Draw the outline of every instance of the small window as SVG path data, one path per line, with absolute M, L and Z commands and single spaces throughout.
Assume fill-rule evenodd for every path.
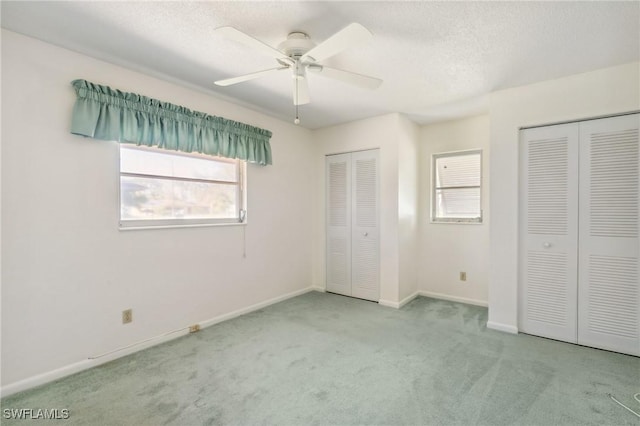
M 244 179 L 245 165 L 243 161 L 197 154 L 190 154 L 151 148 L 120 145 L 120 228 L 197 225 L 235 223 L 244 221 L 245 210 Z
M 432 222 L 471 223 L 482 223 L 481 196 L 481 172 L 482 152 L 478 150 L 461 152 L 434 154 L 432 164 L 433 175 L 432 180 L 434 186 L 432 193 Z

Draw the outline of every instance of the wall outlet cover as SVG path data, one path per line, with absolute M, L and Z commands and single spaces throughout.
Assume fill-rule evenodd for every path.
M 123 324 L 127 324 L 132 322 L 132 309 L 128 309 L 123 311 L 122 312 L 122 322 Z

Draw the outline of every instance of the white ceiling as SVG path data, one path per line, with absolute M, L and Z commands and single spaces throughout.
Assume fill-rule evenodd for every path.
M 260 2 L 222 1 L 200 2 L 23 2 L 1 1 L 1 21 L 4 28 L 35 37 L 78 52 L 217 95 L 285 120 L 294 118 L 290 75 L 283 73 L 229 87 L 214 87 L 213 81 L 277 66 L 275 60 L 220 36 L 213 29 L 222 26 L 233 26 L 275 47 L 293 30 L 306 31 L 317 44 L 353 21 L 368 28 L 375 35 L 369 42 L 322 62 L 327 65 L 381 78 L 385 81 L 378 90 L 368 91 L 314 75 L 309 75 L 311 104 L 300 106 L 301 126 L 317 128 L 391 112 L 402 112 L 421 124 L 479 113 L 488 109 L 488 92 L 640 60 L 640 2 L 352 2 L 308 2 L 304 1 Z

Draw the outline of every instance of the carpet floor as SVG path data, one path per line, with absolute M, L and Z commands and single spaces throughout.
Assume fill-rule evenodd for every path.
M 53 408 L 69 410 L 69 420 L 54 423 L 69 425 L 481 425 L 638 425 L 640 419 L 611 400 L 608 393 L 638 412 L 640 407 L 632 395 L 640 391 L 640 358 L 524 335 L 512 335 L 486 329 L 487 308 L 420 297 L 398 310 L 355 299 L 329 294 L 311 292 L 57 381 L 2 399 L 2 408 Z M 43 421 L 8 420 L 2 417 L 2 425 L 43 424 Z

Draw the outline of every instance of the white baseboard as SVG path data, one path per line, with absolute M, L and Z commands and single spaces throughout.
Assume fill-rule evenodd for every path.
M 318 291 L 316 287 L 309 287 L 299 290 L 280 296 L 243 308 L 209 319 L 199 323 L 202 329 L 230 319 L 255 311 L 276 303 L 313 291 Z
M 405 298 L 399 302 L 399 308 L 403 307 L 404 306 L 420 295 L 417 291 Z
M 45 384 L 100 365 L 145 349 L 180 337 L 189 334 L 189 328 L 185 327 L 176 331 L 153 337 L 147 340 L 140 342 L 118 349 L 95 358 L 88 358 L 78 362 L 64 366 L 60 368 L 30 377 L 4 386 L 0 390 L 0 396 L 4 397 Z
M 144 341 L 135 343 L 126 347 L 120 348 L 95 358 L 88 358 L 78 362 L 64 366 L 60 368 L 30 377 L 4 386 L 0 390 L 0 396 L 4 397 L 48 383 L 59 379 L 100 365 L 105 363 L 131 354 L 156 345 L 166 342 L 185 335 L 189 333 L 189 327 L 185 328 L 154 337 Z
M 487 301 L 480 300 L 462 297 L 455 296 L 439 293 L 427 291 L 419 291 L 418 294 L 422 296 L 444 300 L 473 305 L 485 307 L 489 307 Z
M 62 367 L 58 369 L 54 370 L 34 376 L 3 386 L 0 391 L 0 396 L 3 398 L 16 393 L 56 380 L 90 368 L 100 364 L 87 359 L 79 362 Z
M 488 303 L 485 301 L 474 299 L 460 297 L 447 295 L 444 294 L 426 291 L 419 291 L 419 295 L 423 296 L 456 302 L 468 304 L 485 307 L 488 307 Z M 489 321 L 487 323 L 487 328 L 512 334 L 518 334 L 518 328 L 510 325 Z
M 384 306 L 398 309 L 400 306 L 399 302 L 390 301 L 388 300 L 381 299 L 377 302 L 381 305 Z
M 0 396 L 4 397 L 77 373 L 142 350 L 177 338 L 189 334 L 189 326 L 144 340 L 112 351 L 98 357 L 91 357 L 69 365 L 0 387 Z M 323 288 L 313 286 L 292 292 L 243 308 L 197 323 L 202 328 L 210 326 L 268 306 L 312 291 L 325 292 Z
M 383 306 L 390 307 L 398 309 L 402 307 L 417 297 L 420 293 L 416 292 L 398 302 L 391 301 L 382 299 L 380 299 L 378 303 Z
M 414 299 L 419 296 L 423 296 L 433 298 L 461 303 L 469 304 L 478 306 L 487 307 L 488 303 L 485 301 L 448 295 L 444 294 L 426 291 L 418 291 L 398 302 L 382 299 L 377 302 L 381 305 L 398 309 L 402 307 Z
M 518 328 L 514 326 L 509 325 L 495 322 L 491 321 L 487 321 L 487 328 L 512 334 L 518 334 Z

